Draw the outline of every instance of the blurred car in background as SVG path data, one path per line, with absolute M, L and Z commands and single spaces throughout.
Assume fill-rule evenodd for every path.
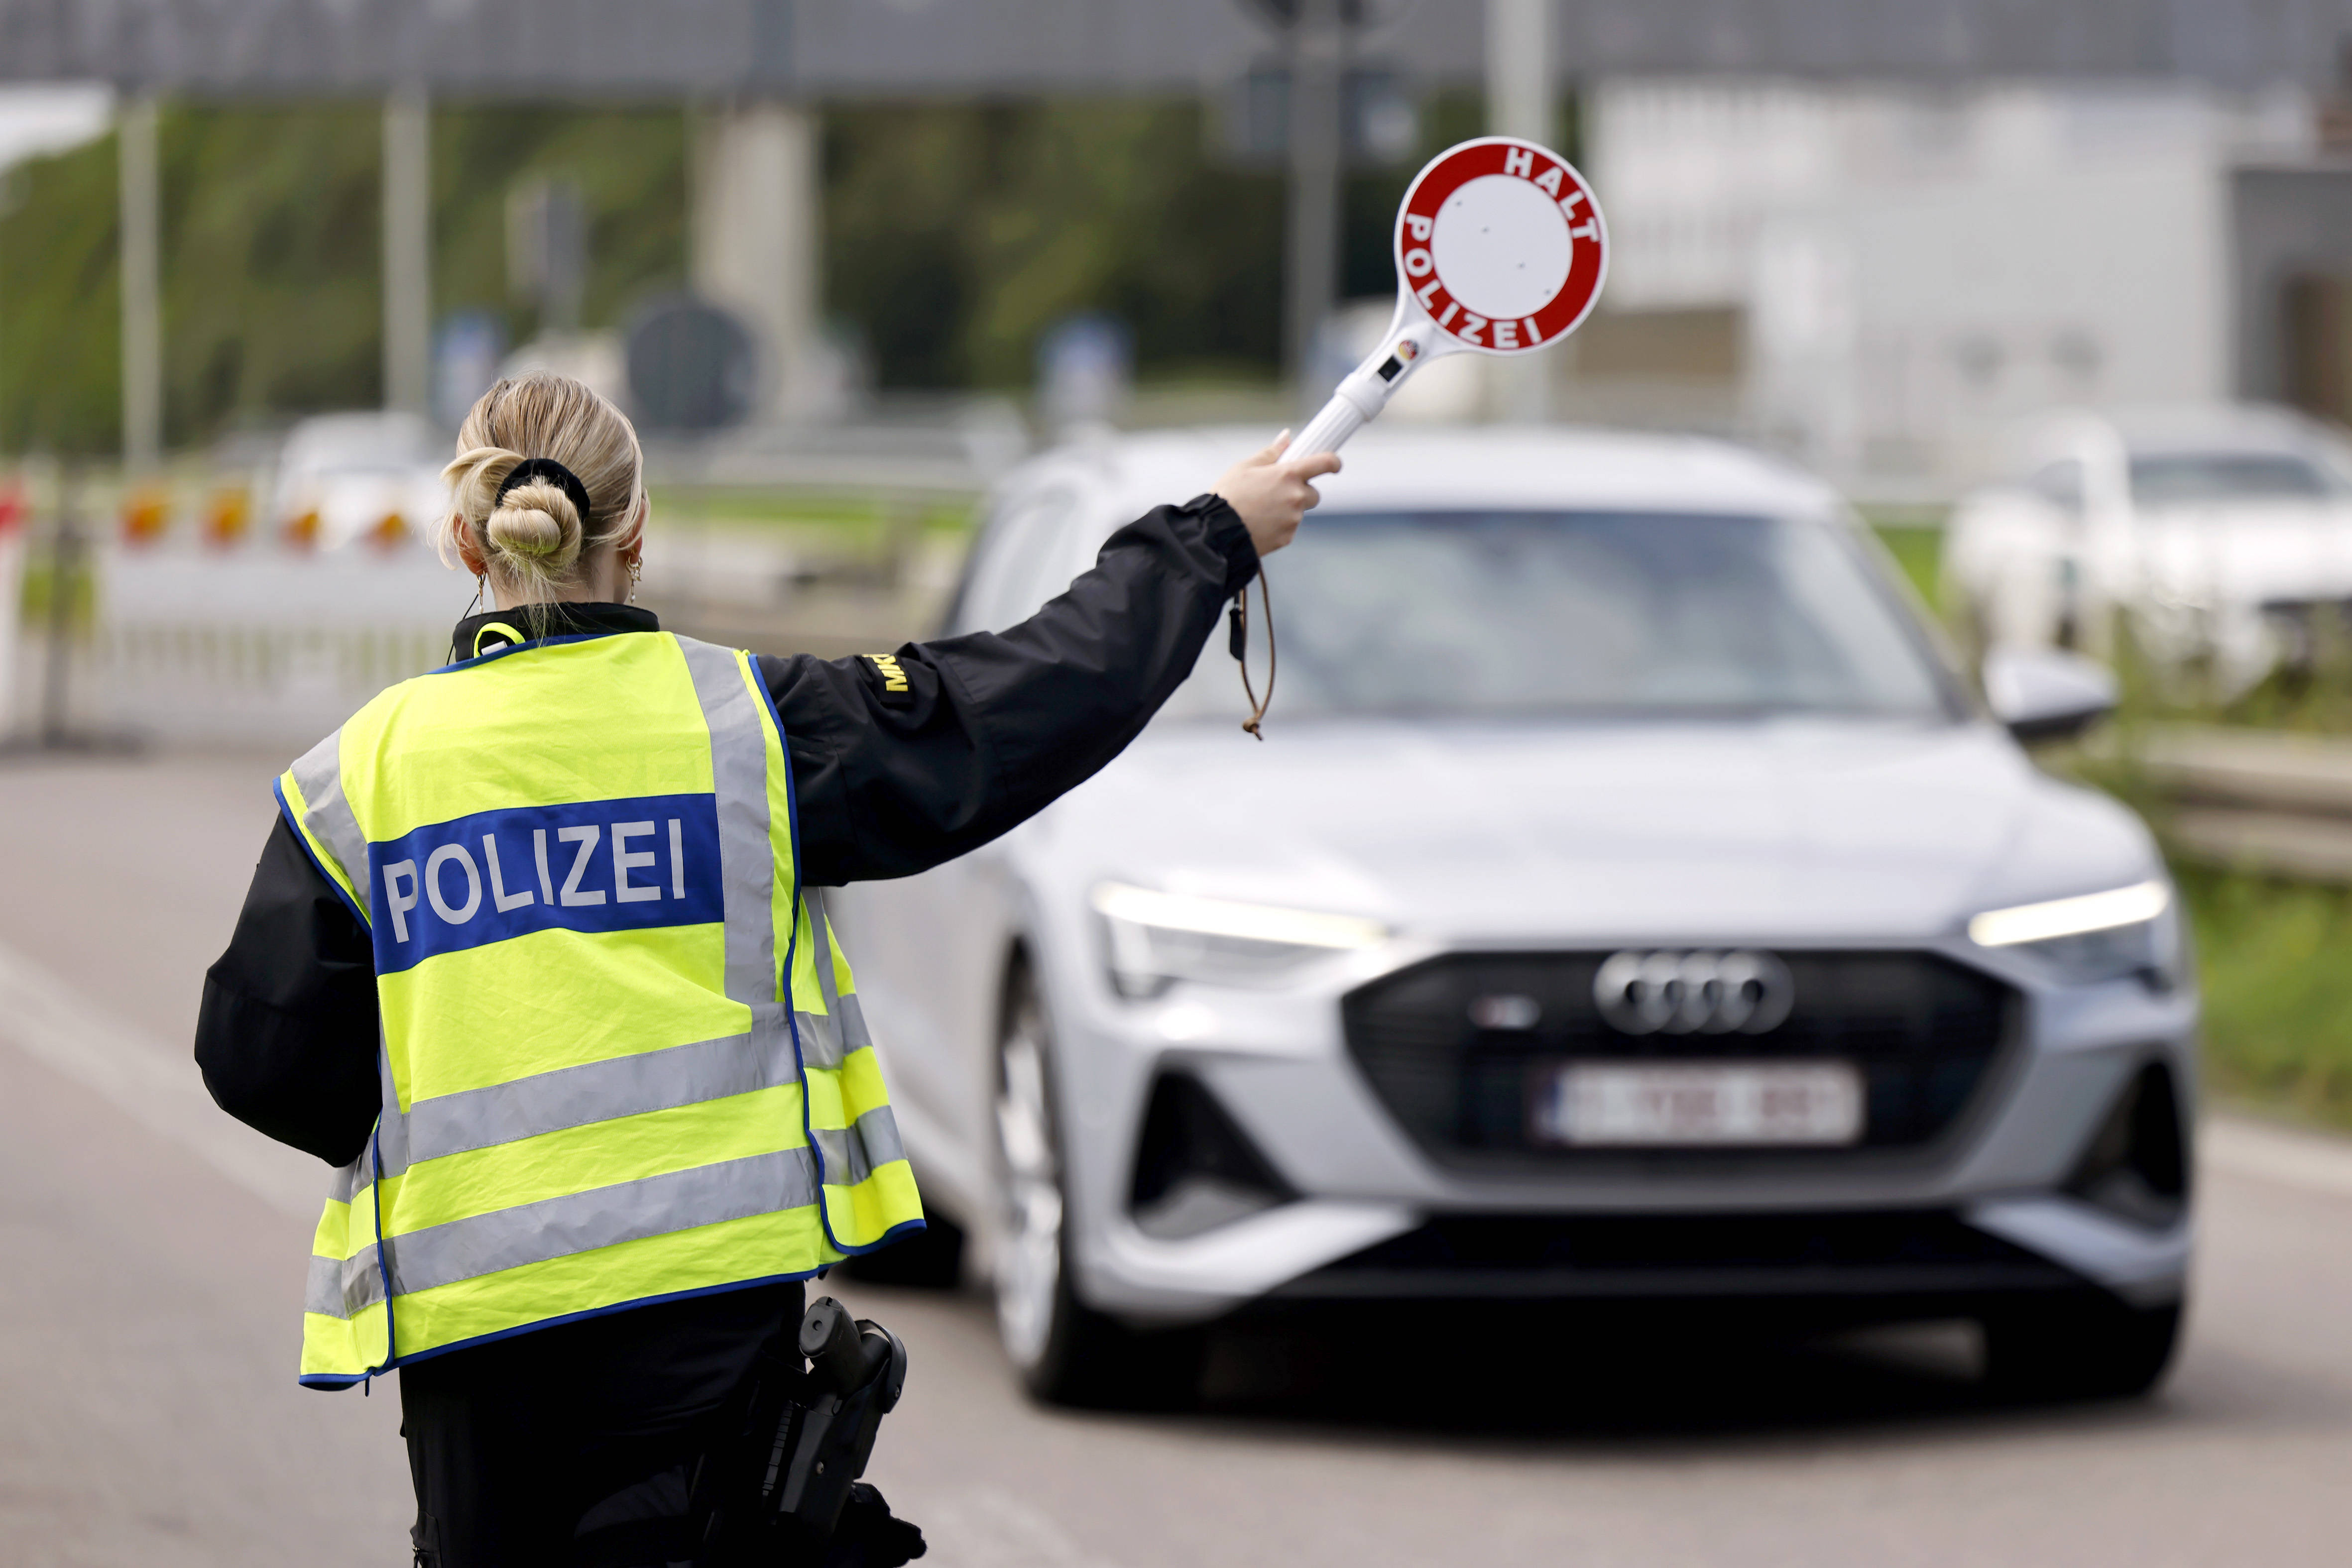
M 2186 1180 L 2196 1008 L 2163 863 L 2142 824 L 2115 801 L 2037 771 L 2011 732 L 2079 728 L 2112 702 L 2111 687 L 2068 653 L 2003 653 L 1990 673 L 2007 728 L 1963 688 L 1874 539 L 1823 485 L 1758 456 L 1696 439 L 1486 432 L 1364 436 L 1272 578 L 1281 677 L 1264 746 L 1239 733 L 1240 691 L 1222 638 L 1139 741 L 1100 775 L 995 845 L 920 876 L 837 894 L 909 1152 L 934 1208 L 974 1233 L 994 1279 L 1003 1343 L 1032 1391 L 1051 1400 L 1112 1400 L 1185 1366 L 1203 1324 L 1233 1313 L 1462 1300 L 1546 1312 L 1597 1303 L 1727 1301 L 1823 1322 L 1969 1315 L 1983 1322 L 1991 1375 L 2018 1389 L 2127 1394 L 2150 1386 L 2171 1352 L 2190 1248 Z M 1109 438 L 1034 459 L 1001 488 L 951 614 L 951 632 L 1010 626 L 1064 587 L 1119 523 L 1197 485 L 1252 438 L 1231 433 Z
M 393 411 L 315 415 L 293 426 L 278 455 L 270 483 L 268 525 L 289 542 L 331 549 L 363 541 L 385 548 L 425 538 L 449 495 L 440 472 L 452 455 L 447 439 L 424 416 Z
M 2223 695 L 2243 689 L 2283 662 L 2306 665 L 2352 628 L 2352 444 L 2332 429 L 2285 410 L 2243 406 L 2174 409 L 2109 417 L 2080 413 L 2053 414 L 2020 433 L 2012 478 L 1968 497 L 1952 516 L 1946 536 L 1943 581 L 1957 594 L 1978 647 L 2078 646 L 2099 638 L 2095 620 L 2116 606 L 2126 609 L 2137 645 L 2164 666 L 2207 663 Z

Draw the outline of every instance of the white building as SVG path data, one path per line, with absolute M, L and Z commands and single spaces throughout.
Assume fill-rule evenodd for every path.
M 2245 164 L 2310 161 L 2315 141 L 2315 105 L 2301 92 L 2238 99 L 2187 85 L 1904 87 L 1647 79 L 1601 83 L 1587 100 L 1587 149 L 1615 247 L 1601 331 L 1570 374 L 1580 383 L 1570 407 L 1608 413 L 1612 377 L 1622 393 L 1643 381 L 1644 347 L 1715 331 L 1729 339 L 1721 405 L 1738 432 L 1789 451 L 1866 495 L 1945 495 L 1980 474 L 1995 431 L 2019 414 L 2053 404 L 2219 400 L 2241 393 L 2233 177 Z

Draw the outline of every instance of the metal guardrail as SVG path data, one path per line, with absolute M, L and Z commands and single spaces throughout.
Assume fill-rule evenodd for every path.
M 977 497 L 1000 474 L 1029 454 L 1031 435 L 1015 407 L 1002 397 L 898 397 L 863 418 L 833 424 L 747 427 L 698 438 L 652 436 L 644 444 L 650 484 L 698 487 L 740 486 L 840 492 L 908 499 Z
M 2133 760 L 2152 785 L 2175 803 L 2165 822 L 2175 850 L 2201 862 L 2304 880 L 2352 883 L 2352 740 L 2219 727 L 2168 726 L 2147 732 L 2133 748 Z

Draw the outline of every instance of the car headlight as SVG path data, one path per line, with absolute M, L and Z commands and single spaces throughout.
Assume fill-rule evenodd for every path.
M 2013 949 L 2046 967 L 2056 978 L 2072 983 L 2089 983 L 2138 974 L 2166 988 L 2175 979 L 2179 950 L 2169 885 L 2157 879 L 2110 891 L 1979 913 L 1968 923 L 1968 936 L 1979 946 Z
M 1114 987 L 1123 997 L 1153 997 L 1179 979 L 1239 987 L 1279 985 L 1306 965 L 1338 952 L 1369 947 L 1387 939 L 1388 928 L 1369 919 L 1155 891 L 1108 882 L 1094 888 L 1091 901 L 1106 929 L 1108 964 Z

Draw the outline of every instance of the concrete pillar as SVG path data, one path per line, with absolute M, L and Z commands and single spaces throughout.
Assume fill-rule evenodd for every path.
M 161 458 L 163 431 L 163 353 L 160 290 L 160 182 L 157 99 L 150 92 L 127 99 L 118 124 L 122 426 L 122 456 L 126 469 L 134 475 L 152 469 Z
M 383 389 L 385 408 L 421 413 L 428 412 L 431 344 L 430 103 L 421 89 L 397 92 L 384 101 L 383 130 Z
M 819 327 L 821 204 L 818 116 L 810 107 L 776 101 L 757 101 L 722 107 L 699 117 L 695 141 L 691 252 L 692 280 L 698 294 L 740 314 L 761 345 L 761 392 L 754 418 L 775 423 L 810 413 L 814 392 L 808 372 Z
M 1297 387 L 1303 411 L 1319 407 L 1330 393 L 1330 386 L 1307 384 L 1316 337 L 1334 308 L 1337 289 L 1344 126 L 1342 122 L 1346 39 L 1339 0 L 1301 0 L 1290 30 L 1287 219 L 1286 242 L 1285 369 Z
M 1517 136 L 1548 146 L 1556 146 L 1552 12 L 1557 0 L 1486 0 L 1486 82 L 1489 134 Z M 1549 354 L 1537 354 L 1493 361 L 1496 412 L 1514 423 L 1539 423 L 1549 417 Z

